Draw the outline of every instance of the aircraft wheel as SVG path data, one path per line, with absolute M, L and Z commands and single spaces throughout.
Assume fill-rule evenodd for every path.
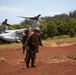
M 4 40 L 0 39 L 0 44 L 4 44 L 6 42 Z

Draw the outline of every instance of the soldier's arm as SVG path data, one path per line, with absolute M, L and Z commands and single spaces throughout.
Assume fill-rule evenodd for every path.
M 6 24 L 6 25 L 10 26 L 14 26 L 7 23 Z
M 10 26 L 10 24 L 7 23 L 5 24 Z
M 39 36 L 39 45 L 43 47 L 42 41 L 41 40 L 41 36 Z
M 44 47 L 41 40 L 41 37 L 39 37 L 39 42 L 41 47 L 42 45 L 42 50 L 44 50 Z

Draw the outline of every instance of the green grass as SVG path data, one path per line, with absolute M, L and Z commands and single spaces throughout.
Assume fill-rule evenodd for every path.
M 14 48 L 18 48 L 22 47 L 22 44 L 20 43 L 13 43 L 9 44 L 4 44 L 0 45 L 0 49 L 7 49 L 10 48 L 8 49 Z
M 53 55 L 55 56 L 49 56 L 48 60 L 58 59 L 62 60 L 60 59 L 69 59 L 76 60 L 76 55 L 70 56 L 72 55 L 65 55 L 67 56 L 63 55 L 59 56 Z
M 72 43 L 76 43 L 76 37 L 74 38 L 66 38 L 54 39 L 47 40 L 43 40 L 43 43 L 54 43 L 57 42 L 55 43 L 59 42 L 63 42 Z
M 43 45 L 44 44 L 48 44 L 47 43 L 49 44 L 52 43 L 65 42 L 72 43 L 76 43 L 76 37 L 74 38 L 63 38 L 57 39 L 57 38 L 45 40 L 42 40 Z M 5 49 L 10 48 L 8 49 L 14 48 L 18 48 L 22 47 L 22 44 L 20 43 L 12 43 L 10 44 L 4 44 L 0 45 L 0 51 L 1 49 Z

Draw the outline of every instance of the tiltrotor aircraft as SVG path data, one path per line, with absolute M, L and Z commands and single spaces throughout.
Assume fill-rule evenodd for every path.
M 3 32 L 2 30 L 2 33 L 0 35 L 0 44 L 8 43 L 15 42 L 20 42 L 22 39 L 22 33 L 24 32 L 25 28 L 23 29 L 10 30 L 7 30 L 5 27 Z M 33 22 L 31 26 L 33 28 L 39 27 L 38 20 L 41 15 L 40 14 L 34 17 L 27 17 L 17 16 L 21 18 L 32 19 L 33 21 Z

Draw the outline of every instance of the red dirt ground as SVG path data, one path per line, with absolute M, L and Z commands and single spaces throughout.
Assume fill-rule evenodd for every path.
M 76 55 L 76 44 L 66 45 L 67 46 L 63 45 L 52 44 L 54 45 L 50 44 L 52 45 L 44 45 L 44 50 L 40 49 L 42 48 L 40 46 L 39 53 L 37 53 L 37 55 L 35 63 L 36 67 L 35 68 L 31 68 L 30 66 L 30 68 L 26 68 L 24 61 L 25 55 L 22 55 L 22 49 L 21 47 L 17 48 L 6 49 L 2 50 L 4 49 L 0 49 L 0 56 L 4 57 L 6 59 L 1 61 L 0 62 L 0 75 L 76 75 L 76 60 L 73 59 L 76 59 L 76 57 L 72 58 L 71 57 Z

